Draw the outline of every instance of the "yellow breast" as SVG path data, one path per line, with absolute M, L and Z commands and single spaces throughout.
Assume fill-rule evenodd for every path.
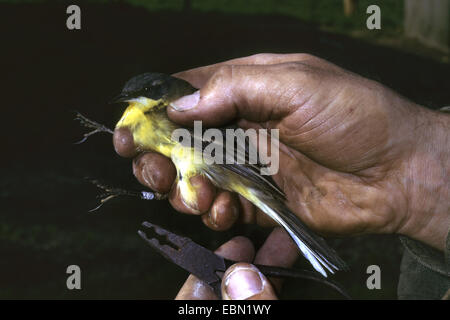
M 130 103 L 130 104 L 123 114 L 121 118 L 116 124 L 116 128 L 128 128 L 133 135 L 134 144 L 135 144 L 139 151 L 156 151 L 168 157 L 171 157 L 172 150 L 176 142 L 171 141 L 172 131 L 178 127 L 168 119 L 165 109 L 159 110 L 144 108 L 138 103 Z

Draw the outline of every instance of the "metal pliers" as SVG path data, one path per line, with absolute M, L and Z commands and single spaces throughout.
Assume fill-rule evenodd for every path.
M 138 234 L 154 249 L 167 259 L 184 269 L 206 283 L 212 288 L 219 298 L 221 297 L 221 277 L 226 270 L 238 261 L 232 261 L 219 256 L 188 238 L 177 235 L 161 227 L 148 222 L 143 222 L 142 226 L 148 229 L 147 231 L 153 232 L 154 236 L 149 238 L 145 232 L 139 230 Z M 351 299 L 342 287 L 334 281 L 323 278 L 323 276 L 313 271 L 292 269 L 254 264 L 265 276 L 281 278 L 299 278 L 313 280 L 329 286 L 338 292 L 347 299 Z

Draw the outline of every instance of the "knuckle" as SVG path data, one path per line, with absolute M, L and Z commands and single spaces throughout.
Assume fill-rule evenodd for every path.
M 287 62 L 282 64 L 274 66 L 280 74 L 285 74 L 283 75 L 289 74 L 293 75 L 298 81 L 302 82 L 306 82 L 310 80 L 314 77 L 317 72 L 316 68 L 315 68 L 307 62 Z
M 213 90 L 216 88 L 220 88 L 220 87 L 224 88 L 228 86 L 230 83 L 232 79 L 233 67 L 232 65 L 223 65 L 218 68 L 213 74 L 209 80 L 207 86 L 207 91 Z
M 302 62 L 287 62 L 279 66 L 281 68 L 283 72 L 296 71 L 305 71 L 306 67 L 304 63 Z
M 283 79 L 295 78 L 298 82 L 302 82 L 308 79 L 311 72 L 311 68 L 307 65 L 301 62 L 286 62 L 284 63 L 270 66 L 271 73 Z
M 299 53 L 298 56 L 298 60 L 300 61 L 317 60 L 317 57 L 313 55 L 306 53 Z
M 223 65 L 219 67 L 215 73 L 214 72 L 213 79 L 216 81 L 222 81 L 227 80 L 231 78 L 233 66 L 231 65 Z
M 257 64 L 265 64 L 270 61 L 274 59 L 275 57 L 280 56 L 279 54 L 267 53 L 260 53 L 250 56 L 250 58 Z

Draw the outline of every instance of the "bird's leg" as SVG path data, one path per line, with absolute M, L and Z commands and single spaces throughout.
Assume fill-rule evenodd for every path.
M 78 112 L 76 114 L 75 120 L 76 120 L 80 121 L 81 125 L 94 130 L 83 135 L 83 139 L 75 143 L 76 144 L 80 144 L 84 142 L 88 139 L 88 137 L 94 134 L 101 132 L 106 132 L 111 134 L 115 133 L 112 130 L 105 126 L 101 124 L 91 120 L 87 118 Z
M 101 207 L 104 203 L 110 200 L 119 196 L 130 196 L 137 197 L 144 200 L 162 200 L 167 198 L 169 196 L 166 194 L 162 194 L 157 192 L 143 191 L 135 191 L 122 189 L 109 186 L 105 185 L 101 183 L 97 180 L 91 180 L 90 182 L 105 192 L 103 194 L 99 195 L 100 201 L 99 205 L 93 209 L 89 210 L 89 212 L 95 211 Z

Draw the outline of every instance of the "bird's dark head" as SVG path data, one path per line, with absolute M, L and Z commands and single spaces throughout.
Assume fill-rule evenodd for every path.
M 145 102 L 148 98 L 153 104 L 157 101 L 161 104 L 167 105 L 169 103 L 185 95 L 193 93 L 196 89 L 192 87 L 189 83 L 181 79 L 173 77 L 172 76 L 160 73 L 153 73 L 149 72 L 134 77 L 127 81 L 123 88 L 121 93 L 115 98 L 113 102 L 125 102 L 140 101 Z
M 167 75 L 159 73 L 144 73 L 130 79 L 125 85 L 120 95 L 115 98 L 113 102 L 128 102 L 128 106 L 117 123 L 114 132 L 114 144 L 116 149 L 119 154 L 129 156 L 135 151 L 135 145 L 142 150 L 149 150 L 155 147 L 151 138 L 155 133 L 155 123 L 158 123 L 158 128 L 163 128 L 171 130 L 167 116 L 165 112 L 160 112 L 172 102 L 183 96 L 191 94 L 197 90 L 186 81 Z M 166 121 L 163 125 L 159 125 L 161 121 Z

